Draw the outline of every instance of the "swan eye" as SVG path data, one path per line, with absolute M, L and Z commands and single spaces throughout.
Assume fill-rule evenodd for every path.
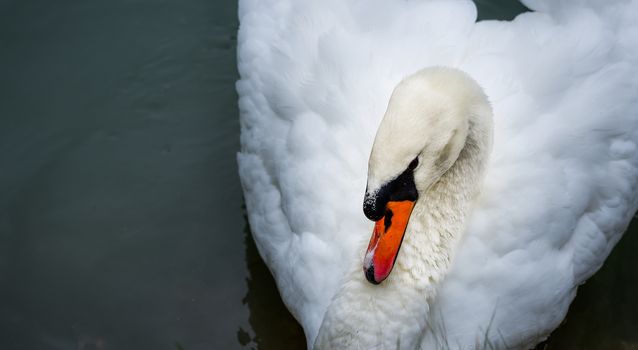
M 418 156 L 409 164 L 408 169 L 410 170 L 414 170 L 418 165 Z

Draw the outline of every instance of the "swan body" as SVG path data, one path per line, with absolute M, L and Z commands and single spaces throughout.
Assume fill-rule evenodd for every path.
M 534 12 L 521 14 L 513 22 L 476 21 L 476 9 L 470 1 L 334 1 L 316 2 L 240 0 L 238 55 L 242 149 L 237 158 L 250 222 L 259 251 L 274 275 L 284 302 L 304 328 L 309 348 L 423 349 L 492 347 L 525 349 L 544 339 L 562 321 L 578 287 L 598 269 L 621 236 L 638 207 L 638 98 L 638 27 L 632 15 L 638 12 L 638 1 L 525 1 Z M 419 193 L 392 272 L 380 285 L 369 284 L 362 270 L 373 225 L 361 212 L 362 200 L 406 169 L 415 155 L 419 160 L 413 180 Z M 469 74 L 454 69 L 422 67 L 453 66 Z

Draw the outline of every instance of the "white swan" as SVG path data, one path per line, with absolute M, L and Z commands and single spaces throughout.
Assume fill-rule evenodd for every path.
M 490 344 L 498 348 L 526 348 L 545 338 L 562 320 L 578 287 L 600 267 L 638 207 L 638 156 L 635 148 L 638 141 L 638 26 L 632 15 L 638 12 L 638 1 L 597 2 L 526 1 L 536 13 L 521 14 L 513 22 L 476 22 L 474 4 L 464 1 L 392 2 L 325 1 L 315 2 L 247 0 L 240 2 L 239 65 L 242 150 L 238 157 L 249 217 L 258 248 L 273 273 L 286 305 L 304 327 L 309 347 L 324 348 L 434 349 L 442 347 L 472 349 Z M 381 255 L 368 244 L 374 225 L 361 214 L 361 200 L 368 185 L 368 215 L 377 220 L 384 212 L 371 205 L 386 202 L 383 187 L 412 167 L 417 198 L 395 186 L 399 199 L 417 199 L 393 271 L 389 273 L 398 245 L 391 241 Z M 492 113 L 480 88 L 462 73 L 451 69 L 426 69 L 402 82 L 387 105 L 393 89 L 405 76 L 431 65 L 452 65 L 469 73 L 483 87 L 493 106 L 494 145 L 488 161 Z M 401 231 L 400 222 L 411 210 L 399 208 L 388 227 Z M 361 268 L 365 266 L 369 279 L 381 285 L 369 284 Z

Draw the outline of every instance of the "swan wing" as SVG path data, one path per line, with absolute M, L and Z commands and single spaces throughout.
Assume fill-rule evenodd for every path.
M 531 346 L 544 339 L 563 319 L 579 285 L 597 271 L 623 233 L 637 209 L 638 167 L 638 79 L 638 25 L 631 14 L 638 13 L 638 2 L 593 2 L 574 2 L 526 1 L 527 6 L 539 12 L 521 14 L 512 22 L 479 22 L 470 36 L 471 44 L 462 67 L 476 77 L 492 100 L 495 117 L 494 148 L 483 191 L 468 227 L 468 232 L 460 245 L 453 269 L 441 288 L 438 317 L 445 325 L 445 339 L 455 344 L 473 344 L 488 332 L 492 344 Z

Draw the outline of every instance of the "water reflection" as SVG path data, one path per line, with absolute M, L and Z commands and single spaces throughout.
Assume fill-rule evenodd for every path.
M 248 310 L 240 301 L 245 292 L 242 201 L 235 160 L 239 131 L 234 83 L 237 79 L 235 53 L 236 3 L 201 0 L 176 1 L 164 0 L 60 1 L 26 0 L 0 2 L 0 67 L 5 68 L 0 83 L 0 305 L 0 349 L 164 349 L 184 348 L 188 350 L 241 349 L 234 334 L 239 324 L 248 326 Z

